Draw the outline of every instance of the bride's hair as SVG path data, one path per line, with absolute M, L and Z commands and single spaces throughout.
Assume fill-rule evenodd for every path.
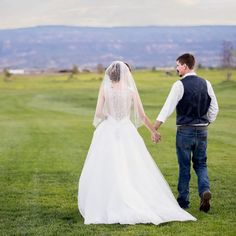
M 111 81 L 115 82 L 119 82 L 120 80 L 120 65 L 119 63 L 115 63 L 115 64 L 110 67 L 112 68 L 109 68 L 107 73 Z
M 135 127 L 139 127 L 143 124 L 143 120 L 145 116 L 145 114 L 139 94 L 129 66 L 125 63 L 121 61 L 113 61 L 108 67 L 105 72 L 104 77 L 100 87 L 94 119 L 93 123 L 95 127 L 99 124 L 109 116 L 114 116 L 117 120 L 129 116 Z
M 131 72 L 131 68 L 129 64 L 125 62 L 124 64 L 128 67 L 129 71 Z

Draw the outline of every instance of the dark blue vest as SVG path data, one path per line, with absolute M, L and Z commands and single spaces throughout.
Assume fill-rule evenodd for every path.
M 182 82 L 184 89 L 184 93 L 182 98 L 178 103 L 176 107 L 177 117 L 176 121 L 177 125 L 185 125 L 204 124 L 209 123 L 207 116 L 207 112 L 210 105 L 211 99 L 209 95 L 208 94 L 207 88 L 207 84 L 205 80 L 199 77 L 194 75 L 189 75 L 191 76 L 187 76 L 181 80 L 180 81 Z

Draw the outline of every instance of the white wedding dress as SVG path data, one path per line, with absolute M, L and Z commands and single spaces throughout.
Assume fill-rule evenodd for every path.
M 101 120 L 94 133 L 93 137 L 81 175 L 79 182 L 78 201 L 79 210 L 84 219 L 84 224 L 112 224 L 116 223 L 125 224 L 152 223 L 157 225 L 161 223 L 172 221 L 183 221 L 196 220 L 194 217 L 180 207 L 174 197 L 168 184 L 165 180 L 157 166 L 153 160 L 135 126 L 130 119 L 132 103 L 135 98 L 135 90 L 129 89 L 122 89 L 122 91 L 113 88 L 107 89 L 100 89 L 99 99 L 103 97 L 101 104 L 98 103 L 96 113 L 104 106 L 104 98 L 108 101 L 106 115 Z

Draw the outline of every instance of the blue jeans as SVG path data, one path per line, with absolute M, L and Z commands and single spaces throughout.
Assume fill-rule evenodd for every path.
M 206 160 L 207 162 L 206 148 L 207 150 L 207 128 L 187 127 L 178 127 L 176 137 L 176 148 L 179 166 L 178 192 L 178 196 L 177 201 L 181 207 L 186 208 L 189 206 L 189 188 L 191 164 L 191 159 L 193 163 L 193 167 L 198 178 L 198 188 L 199 196 L 201 196 L 203 192 L 210 189 L 208 176 L 207 165 Z

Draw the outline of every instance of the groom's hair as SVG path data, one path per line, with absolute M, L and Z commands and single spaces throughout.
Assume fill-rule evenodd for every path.
M 195 64 L 195 59 L 193 55 L 188 53 L 186 53 L 182 55 L 177 58 L 176 61 L 180 61 L 178 62 L 182 65 L 185 64 L 187 65 L 189 69 L 193 69 Z

